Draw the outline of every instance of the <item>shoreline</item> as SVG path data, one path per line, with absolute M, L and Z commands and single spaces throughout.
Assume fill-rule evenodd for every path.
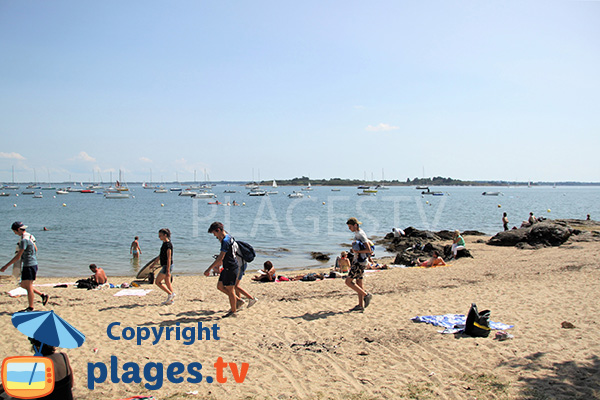
M 353 398 L 368 400 L 384 398 L 461 399 L 509 399 L 594 397 L 600 387 L 599 368 L 600 334 L 596 317 L 600 311 L 600 304 L 594 300 L 600 290 L 599 242 L 578 242 L 533 251 L 475 243 L 476 237 L 466 237 L 466 241 L 475 258 L 461 258 L 445 268 L 395 268 L 366 274 L 365 287 L 374 294 L 372 304 L 362 313 L 348 311 L 356 303 L 356 296 L 340 278 L 311 282 L 257 283 L 244 278 L 241 285 L 260 300 L 254 307 L 242 309 L 236 318 L 222 318 L 228 307 L 226 297 L 216 289 L 216 277 L 190 276 L 175 281 L 176 301 L 172 306 L 160 306 L 164 296 L 160 289 L 143 285 L 142 289 L 153 289 L 144 297 L 115 297 L 116 290 L 43 289 L 52 296 L 46 308 L 36 299 L 36 310 L 53 310 L 87 336 L 85 343 L 78 349 L 59 349 L 68 354 L 75 374 L 75 398 L 81 400 L 126 398 L 137 395 L 148 395 L 175 400 L 196 399 L 280 398 L 304 400 Z M 248 373 L 243 383 L 236 383 L 229 371 L 227 383 L 171 383 L 165 379 L 162 386 L 154 391 L 135 383 L 98 382 L 93 391 L 87 388 L 89 363 L 110 365 L 112 356 L 117 358 L 119 372 L 128 361 L 143 366 L 151 362 L 164 364 L 202 362 L 206 376 L 214 376 L 213 362 L 220 356 L 226 362 L 249 363 Z M 503 342 L 489 338 L 474 338 L 439 334 L 440 328 L 410 320 L 418 315 L 466 314 L 471 302 L 476 302 L 480 309 L 491 309 L 491 320 L 515 325 L 509 332 L 514 338 Z M 218 325 L 220 341 L 198 341 L 188 346 L 179 341 L 142 342 L 109 339 L 106 328 L 113 322 L 121 322 L 120 329 L 113 328 L 113 335 L 126 327 L 189 327 Z M 0 296 L 0 328 L 6 333 L 1 356 L 32 355 L 26 337 L 17 332 L 10 321 L 11 313 L 22 308 L 26 299 Z M 573 323 L 574 329 L 561 328 L 562 321 Z M 53 278 L 39 278 L 41 284 Z

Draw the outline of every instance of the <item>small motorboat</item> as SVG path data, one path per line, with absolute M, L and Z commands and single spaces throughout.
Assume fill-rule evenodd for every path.
M 369 193 L 374 194 L 378 192 L 378 190 L 369 188 L 370 189 L 363 189 L 363 193 Z
M 498 196 L 503 194 L 500 192 L 483 192 L 482 195 L 487 196 Z
M 107 199 L 127 199 L 130 197 L 128 193 L 116 192 L 118 193 L 111 192 L 107 192 L 109 193 L 105 193 L 104 196 Z
M 39 194 L 35 194 L 34 193 L 33 198 L 43 198 L 43 196 L 41 192 Z
M 0 197 L 6 197 L 10 196 L 10 193 L 2 192 L 0 193 Z
M 224 193 L 231 193 L 229 194 L 237 193 L 237 191 L 235 190 L 225 190 Z
M 334 192 L 339 192 L 342 190 L 338 188 L 332 188 L 331 191 Z
M 164 188 L 158 188 L 154 190 L 154 193 L 158 193 L 163 194 L 168 193 L 168 190 Z
M 207 198 L 215 198 L 216 196 L 214 193 L 210 192 L 199 192 L 201 193 L 197 193 L 192 197 L 196 199 Z
M 32 190 L 25 190 L 27 191 L 22 191 L 22 193 L 20 194 L 25 195 L 33 195 L 36 193 Z
M 416 189 L 419 190 L 428 190 L 429 192 L 429 187 L 427 186 L 416 186 Z
M 374 196 L 376 195 L 376 191 L 375 193 L 370 191 L 364 191 L 362 192 L 358 192 L 357 195 L 362 196 Z
M 427 191 L 422 191 L 421 194 L 424 195 L 442 196 L 444 195 L 444 193 L 440 191 L 430 191 L 428 188 Z
M 95 190 L 88 189 L 84 189 L 79 192 L 83 193 L 95 193 Z
M 304 196 L 304 194 L 300 192 L 295 192 L 288 194 L 288 198 L 303 198 Z
M 263 196 L 267 195 L 267 192 L 263 190 L 252 190 L 254 191 L 248 192 L 249 197 L 250 196 Z
M 179 196 L 183 196 L 194 197 L 194 196 L 199 193 L 191 190 L 186 189 L 186 190 L 181 191 L 179 194 Z
M 67 190 L 63 189 L 58 189 L 57 191 L 56 189 L 56 194 L 59 195 L 65 195 L 70 193 Z

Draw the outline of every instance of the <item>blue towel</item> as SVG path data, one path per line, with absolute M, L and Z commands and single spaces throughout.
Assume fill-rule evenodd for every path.
M 424 316 L 417 316 L 411 319 L 416 322 L 422 322 L 432 324 L 432 325 L 444 327 L 444 331 L 440 331 L 440 333 L 457 333 L 465 329 L 466 315 L 454 314 L 444 314 L 446 315 Z M 506 330 L 514 327 L 514 325 L 508 325 L 503 323 L 490 321 L 490 328 L 496 330 Z

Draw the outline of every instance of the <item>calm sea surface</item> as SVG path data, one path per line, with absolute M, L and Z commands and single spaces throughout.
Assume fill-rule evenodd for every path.
M 588 213 L 597 221 L 600 217 L 600 187 L 518 187 L 514 188 L 470 187 L 437 187 L 431 189 L 444 192 L 444 196 L 424 196 L 413 187 L 394 187 L 378 192 L 376 196 L 357 196 L 357 188 L 344 188 L 334 192 L 331 187 L 315 187 L 301 199 L 291 199 L 286 195 L 300 187 L 278 187 L 278 194 L 262 197 L 250 197 L 243 186 L 214 186 L 213 191 L 223 203 L 235 200 L 244 206 L 208 205 L 209 200 L 178 196 L 177 192 L 158 194 L 138 186 L 131 186 L 131 199 L 106 199 L 100 194 L 71 193 L 67 195 L 57 195 L 51 190 L 42 191 L 44 197 L 40 199 L 20 194 L 26 186 L 6 197 L 0 197 L 0 263 L 8 262 L 13 255 L 18 238 L 10 230 L 11 222 L 23 221 L 37 240 L 40 276 L 85 276 L 89 274 L 88 265 L 94 263 L 105 268 L 108 275 L 135 275 L 139 267 L 158 254 L 161 244 L 156 232 L 161 228 L 170 228 L 174 247 L 174 272 L 179 273 L 202 273 L 219 251 L 219 242 L 206 230 L 212 221 L 221 221 L 232 235 L 253 245 L 259 254 L 249 269 L 259 269 L 267 259 L 279 269 L 324 265 L 311 259 L 310 252 L 316 251 L 338 255 L 353 238 L 344 222 L 353 215 L 363 222 L 362 227 L 370 237 L 382 237 L 395 226 L 435 230 L 478 230 L 492 235 L 502 229 L 501 216 L 506 211 L 511 224 L 519 226 L 532 210 L 536 216 L 584 219 Z M 129 252 L 130 245 L 135 235 L 139 236 L 143 254 L 139 263 L 132 261 Z M 501 196 L 482 196 L 483 191 L 501 191 Z M 378 256 L 385 255 L 379 246 L 376 250 Z M 233 194 L 226 194 L 224 190 L 238 190 Z

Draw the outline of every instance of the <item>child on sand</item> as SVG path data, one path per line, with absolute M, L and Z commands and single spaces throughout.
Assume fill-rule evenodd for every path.
M 373 295 L 365 291 L 363 287 L 363 281 L 364 271 L 368 261 L 368 257 L 372 252 L 369 239 L 364 231 L 360 227 L 361 222 L 360 222 L 355 218 L 350 218 L 346 223 L 350 231 L 354 233 L 356 242 L 362 244 L 363 249 L 357 249 L 353 246 L 352 251 L 355 255 L 347 278 L 346 279 L 345 284 L 358 293 L 358 305 L 351 309 L 351 311 L 362 311 L 367 307 L 368 307 Z
M 26 312 L 34 311 L 34 293 L 41 297 L 43 306 L 47 304 L 49 296 L 39 291 L 33 287 L 33 283 L 36 279 L 38 269 L 38 265 L 36 255 L 36 247 L 26 234 L 26 226 L 21 222 L 14 222 L 11 227 L 13 233 L 21 238 L 18 245 L 19 250 L 11 260 L 0 269 L 0 272 L 4 272 L 8 267 L 22 259 L 21 281 L 20 285 L 27 291 L 28 301 L 28 307 L 21 311 Z

